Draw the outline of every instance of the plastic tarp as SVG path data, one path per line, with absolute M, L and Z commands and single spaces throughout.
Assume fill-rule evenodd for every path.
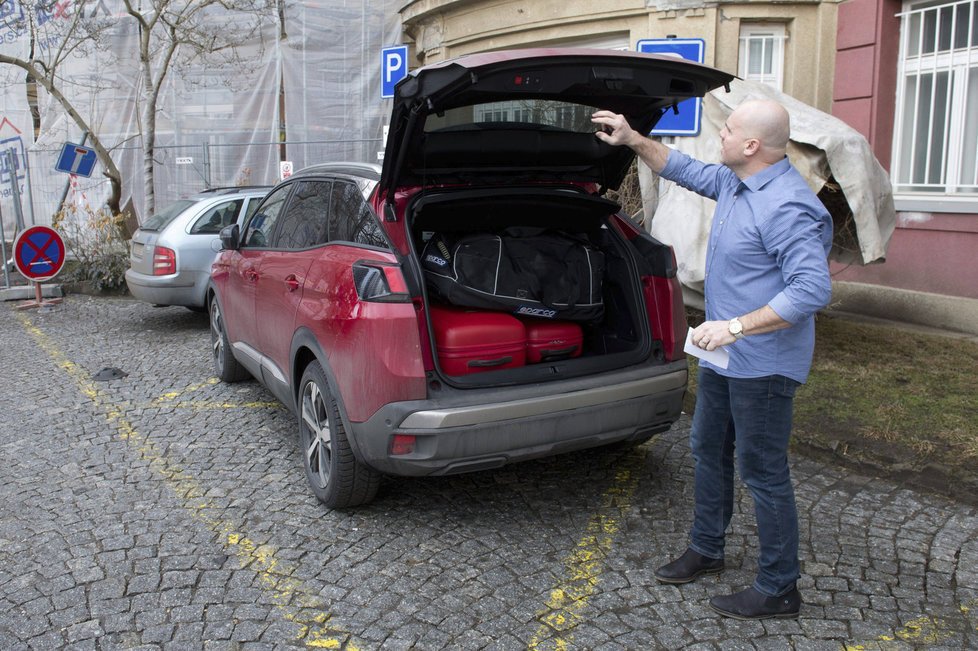
M 867 264 L 884 261 L 889 239 L 897 223 L 889 176 L 876 159 L 864 137 L 842 121 L 762 84 L 734 80 L 729 93 L 720 88 L 704 97 L 701 133 L 697 137 L 664 138 L 663 142 L 704 162 L 718 162 L 720 154 L 719 135 L 727 116 L 744 100 L 766 98 L 778 100 L 788 111 L 792 123 L 788 157 L 832 214 L 835 231 L 831 259 L 842 263 Z M 677 256 L 679 280 L 689 289 L 702 294 L 708 236 L 715 203 L 655 175 L 644 165 L 639 164 L 639 176 L 642 187 L 644 215 L 653 215 L 647 227 L 653 236 L 673 246 Z
M 192 59 L 181 49 L 161 87 L 157 107 L 154 196 L 157 209 L 208 187 L 275 184 L 280 178 L 280 160 L 292 162 L 294 171 L 317 162 L 344 160 L 377 163 L 391 102 L 381 98 L 381 48 L 400 43 L 399 3 L 392 0 L 282 0 L 280 12 L 267 3 L 263 29 L 254 38 L 237 41 L 233 51 Z M 87 42 L 58 66 L 58 86 L 101 139 L 122 174 L 122 206 L 131 199 L 141 222 L 146 220 L 140 117 L 144 90 L 139 71 L 137 22 L 125 13 L 122 0 L 100 0 L 96 3 L 64 5 L 62 12 L 37 12 L 40 43 L 36 57 L 43 61 L 63 44 L 75 11 L 84 11 L 84 20 L 109 22 L 96 41 Z M 66 204 L 93 210 L 102 206 L 110 191 L 100 163 L 89 178 L 75 177 L 53 170 L 64 143 L 82 144 L 83 133 L 59 104 L 38 87 L 39 133 L 35 143 L 23 69 L 0 64 L 0 137 L 19 138 L 27 155 L 17 164 L 30 165 L 30 184 L 21 178 L 26 223 L 50 224 L 63 196 Z M 26 0 L 0 2 L 0 52 L 25 59 L 29 50 Z M 236 17 L 215 4 L 206 19 L 234 34 Z M 13 213 L 8 197 L 1 197 L 7 237 L 13 233 Z M 3 116 L 16 128 L 6 127 Z

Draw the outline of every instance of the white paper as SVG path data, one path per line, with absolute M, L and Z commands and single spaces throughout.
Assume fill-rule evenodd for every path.
M 689 328 L 687 334 L 684 348 L 684 352 L 688 354 L 704 360 L 720 368 L 725 369 L 728 367 L 729 359 L 729 353 L 722 345 L 711 351 L 701 348 L 693 344 L 692 339 L 693 328 Z

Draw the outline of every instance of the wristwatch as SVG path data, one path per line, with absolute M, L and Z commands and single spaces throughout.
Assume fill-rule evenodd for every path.
M 745 336 L 743 332 L 743 326 L 741 322 L 738 317 L 733 317 L 728 323 L 728 329 L 729 333 L 735 337 L 735 339 L 741 339 Z

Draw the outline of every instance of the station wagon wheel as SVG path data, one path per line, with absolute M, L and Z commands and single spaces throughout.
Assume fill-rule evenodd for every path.
M 330 508 L 342 508 L 360 505 L 370 501 L 375 496 L 381 475 L 356 459 L 348 441 L 346 431 L 335 400 L 320 364 L 314 361 L 305 369 L 300 385 L 298 417 L 299 437 L 305 472 L 311 488 L 316 497 Z
M 216 373 L 221 380 L 227 382 L 235 382 L 247 378 L 250 374 L 235 359 L 231 350 L 220 305 L 216 297 L 213 297 L 210 304 L 210 328 L 212 352 Z

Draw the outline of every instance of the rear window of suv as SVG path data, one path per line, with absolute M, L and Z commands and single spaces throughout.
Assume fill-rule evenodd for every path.
M 426 119 L 425 131 L 477 129 L 485 127 L 519 128 L 517 127 L 534 128 L 547 127 L 583 133 L 594 132 L 594 127 L 591 118 L 595 108 L 578 104 L 549 100 L 526 99 L 471 105 L 447 110 L 443 114 L 431 115 Z
M 153 215 L 142 224 L 139 228 L 145 231 L 159 231 L 166 227 L 174 219 L 185 210 L 192 206 L 195 202 L 191 200 L 181 200 L 175 202 L 162 211 Z

